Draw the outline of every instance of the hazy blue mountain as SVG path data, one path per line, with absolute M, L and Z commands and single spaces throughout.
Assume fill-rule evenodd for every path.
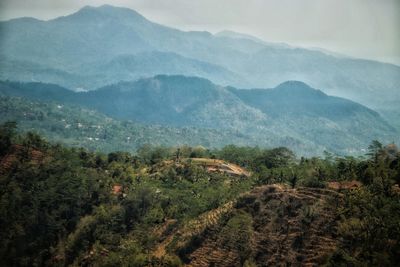
M 261 39 L 251 35 L 237 32 L 228 30 L 224 30 L 214 34 L 214 36 L 224 38 L 237 39 L 241 39 L 241 41 L 246 40 L 246 39 L 257 43 L 273 47 L 283 47 L 290 48 L 291 46 L 285 43 L 279 43 L 267 42 Z
M 65 103 L 77 104 L 92 108 L 119 119 L 138 121 L 149 124 L 158 124 L 178 126 L 191 126 L 211 128 L 253 131 L 253 124 L 259 123 L 260 128 L 266 121 L 266 115 L 257 109 L 247 106 L 236 96 L 223 87 L 216 85 L 205 79 L 192 77 L 159 75 L 153 78 L 144 79 L 134 82 L 124 82 L 104 87 L 93 91 L 77 93 L 56 85 L 36 83 L 1 83 L 0 95 L 23 97 L 47 101 L 53 100 Z
M 77 89 L 80 87 L 86 87 L 82 86 L 86 83 L 87 78 L 79 74 L 72 73 L 58 69 L 53 68 L 44 66 L 39 63 L 34 63 L 26 61 L 16 60 L 11 60 L 4 58 L 0 58 L 0 80 L 6 80 L 11 79 L 15 81 L 19 81 L 36 82 L 45 81 L 49 83 L 55 84 L 59 84 L 69 88 L 73 88 Z
M 292 81 L 284 83 L 273 89 L 238 89 L 216 85 L 207 80 L 193 77 L 159 75 L 153 78 L 142 79 L 135 82 L 124 82 L 104 87 L 93 91 L 76 93 L 58 86 L 38 83 L 25 83 L 2 82 L 0 88 L 0 95 L 59 102 L 78 105 L 96 110 L 116 119 L 129 120 L 151 125 L 156 124 L 172 127 L 195 127 L 234 132 L 240 136 L 247 136 L 250 143 L 262 145 L 289 145 L 295 147 L 297 151 L 305 151 L 307 147 L 315 153 L 321 152 L 325 149 L 339 153 L 360 153 L 374 138 L 387 142 L 398 141 L 398 132 L 384 120 L 378 113 L 359 104 L 345 99 L 326 95 L 321 90 L 316 90 L 301 82 Z
M 316 88 L 323 88 L 324 92 L 352 99 L 363 103 L 373 107 L 380 107 L 390 105 L 396 107 L 395 101 L 400 101 L 400 67 L 395 65 L 380 63 L 373 61 L 332 56 L 318 51 L 308 50 L 297 48 L 280 49 L 274 48 L 267 48 L 253 55 L 244 66 L 247 66 L 242 70 L 247 72 L 252 76 L 253 80 L 258 80 L 260 84 L 267 79 L 265 77 L 268 73 L 268 80 L 276 84 L 288 80 L 300 80 Z
M 77 98 L 77 94 L 70 90 L 59 86 L 54 84 L 49 84 L 34 82 L 29 83 L 13 82 L 0 82 L 0 96 L 7 97 L 23 97 L 29 99 L 35 99 L 39 100 L 50 101 L 71 102 L 71 103 L 75 102 Z
M 302 82 L 296 81 L 287 81 L 270 90 L 262 89 L 242 89 L 240 90 L 232 88 L 229 90 L 239 97 L 247 104 L 261 110 L 265 113 L 275 117 L 290 115 L 291 116 L 297 116 L 324 117 L 333 120 L 344 120 L 353 114 L 360 112 L 365 112 L 377 118 L 380 117 L 378 113 L 352 101 L 342 98 L 327 95 L 320 90 L 315 89 Z
M 217 32 L 215 35 L 215 36 L 220 37 L 234 38 L 241 39 L 246 39 L 262 44 L 267 44 L 266 42 L 258 38 L 251 35 L 240 33 L 228 30 L 222 30 L 224 31 Z
M 297 133 L 304 137 L 311 140 L 320 145 L 329 144 L 337 150 L 345 150 L 347 141 L 343 143 L 338 139 L 344 138 L 361 146 L 360 140 L 379 139 L 397 141 L 400 139 L 395 135 L 399 132 L 386 122 L 382 118 L 377 112 L 367 108 L 364 106 L 346 99 L 327 95 L 321 91 L 312 88 L 303 82 L 293 81 L 289 81 L 281 84 L 273 89 L 262 89 L 238 90 L 231 87 L 230 91 L 237 95 L 248 105 L 260 110 L 274 118 L 276 125 L 285 125 L 292 129 L 296 129 Z
M 0 56 L 7 59 L 7 64 L 0 63 L 0 75 L 2 79 L 33 81 L 54 82 L 73 89 L 78 88 L 93 89 L 122 80 L 135 79 L 139 77 L 150 77 L 156 74 L 179 74 L 200 76 L 219 84 L 245 88 L 268 88 L 273 87 L 287 80 L 299 80 L 332 95 L 346 97 L 374 108 L 383 108 L 396 111 L 400 97 L 400 66 L 333 55 L 325 52 L 292 47 L 282 44 L 273 44 L 245 35 L 229 32 L 225 32 L 214 35 L 207 32 L 186 32 L 159 25 L 148 20 L 133 10 L 106 5 L 99 7 L 86 7 L 71 15 L 47 21 L 42 21 L 30 18 L 16 19 L 0 23 Z M 49 73 L 32 68 L 32 64 L 41 65 L 40 70 L 48 69 Z M 20 72 L 15 72 L 11 68 L 18 68 Z
M 148 123 L 153 123 L 180 126 L 191 126 L 215 128 L 225 128 L 250 131 L 255 123 L 263 124 L 266 120 L 266 115 L 258 110 L 246 105 L 237 97 L 229 92 L 226 88 L 216 85 L 205 79 L 179 76 L 170 76 L 160 75 L 150 79 L 143 79 L 136 82 L 129 82 L 112 85 L 93 91 L 81 94 L 83 100 L 93 107 L 106 113 L 113 116 L 125 119 L 133 119 Z
M 85 73 L 91 77 L 85 84 L 102 87 L 104 84 L 115 83 L 121 81 L 132 81 L 140 78 L 152 76 L 159 74 L 164 74 L 171 75 L 184 73 L 189 76 L 206 77 L 221 85 L 238 84 L 245 84 L 246 80 L 238 75 L 220 66 L 184 57 L 176 53 L 152 51 L 150 52 L 144 52 L 133 55 L 131 54 L 117 56 L 108 62 L 95 64 L 97 65 L 88 64 L 80 68 L 81 73 Z

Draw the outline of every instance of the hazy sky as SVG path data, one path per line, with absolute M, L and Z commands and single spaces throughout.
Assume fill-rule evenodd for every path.
M 152 21 L 185 30 L 206 30 L 214 33 L 226 29 L 251 34 L 267 41 L 278 42 L 284 42 L 294 45 L 312 47 L 319 47 L 353 56 L 400 64 L 400 0 L 115 0 L 111 1 L 101 0 L 0 0 L 0 20 L 24 16 L 28 16 L 43 19 L 49 19 L 74 12 L 83 6 L 88 5 L 96 6 L 106 4 L 128 7 L 134 9 Z

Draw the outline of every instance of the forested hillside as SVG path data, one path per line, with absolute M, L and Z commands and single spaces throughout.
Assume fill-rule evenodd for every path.
M 286 82 L 273 89 L 259 89 L 245 90 L 219 86 L 205 79 L 194 77 L 159 75 L 152 78 L 110 85 L 91 92 L 74 92 L 56 85 L 36 83 L 0 82 L 0 95 L 56 102 L 62 105 L 73 105 L 96 111 L 116 120 L 132 121 L 144 124 L 150 129 L 156 125 L 161 125 L 168 130 L 157 144 L 173 145 L 178 144 L 201 145 L 209 147 L 219 147 L 231 143 L 239 145 L 256 145 L 265 147 L 286 146 L 290 147 L 300 155 L 321 155 L 325 150 L 343 155 L 361 155 L 371 139 L 379 139 L 385 142 L 399 142 L 399 132 L 376 112 L 362 105 L 346 99 L 330 96 L 301 82 L 294 81 Z M 179 132 L 181 127 L 201 129 L 197 133 L 183 134 L 181 141 L 171 131 Z M 148 131 L 148 137 L 157 136 L 157 132 Z M 14 119 L 11 110 L 7 110 L 7 115 Z M 143 144 L 143 140 L 138 140 L 135 145 Z M 111 149 L 113 144 L 107 144 Z
M 67 105 L 56 102 L 44 102 L 15 97 L 0 97 L 0 122 L 4 123 L 9 120 L 18 122 L 20 131 L 33 131 L 41 134 L 50 140 L 74 147 L 84 147 L 90 150 L 95 151 L 110 152 L 120 150 L 133 152 L 143 145 L 164 146 L 189 145 L 194 146 L 202 145 L 208 147 L 219 147 L 230 144 L 233 142 L 239 145 L 254 145 L 255 141 L 242 134 L 232 131 L 223 131 L 212 129 L 202 129 L 191 127 L 185 127 L 177 128 L 165 126 L 147 125 L 130 121 L 121 121 L 106 116 L 101 113 L 95 111 L 72 105 Z
M 186 147 L 175 148 L 143 147 L 135 154 L 116 152 L 104 154 L 49 143 L 34 133 L 16 134 L 15 123 L 7 122 L 0 127 L 0 255 L 0 266 L 161 266 L 179 266 L 185 263 L 195 265 L 207 263 L 222 266 L 244 265 L 249 266 L 279 263 L 308 265 L 321 264 L 351 266 L 367 265 L 394 266 L 398 263 L 400 246 L 399 213 L 400 152 L 394 144 L 384 146 L 377 141 L 372 142 L 365 158 L 339 158 L 327 153 L 324 158 L 296 158 L 290 150 L 285 148 L 267 149 L 231 146 L 216 150 Z M 237 164 L 254 174 L 249 177 L 230 176 L 222 171 L 214 172 L 200 165 L 191 163 L 190 158 L 219 158 Z

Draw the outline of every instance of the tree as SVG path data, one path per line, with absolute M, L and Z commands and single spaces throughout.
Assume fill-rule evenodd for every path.
M 297 174 L 293 174 L 290 180 L 291 187 L 294 188 L 296 187 L 298 179 Z
M 383 148 L 382 142 L 381 144 L 378 140 L 373 140 L 369 146 L 368 149 L 368 153 L 366 155 L 370 156 L 371 159 L 374 159 L 374 162 L 377 163 L 378 159 L 378 157 Z
M 23 141 L 23 145 L 29 148 L 33 148 L 38 149 L 45 148 L 47 144 L 46 143 L 44 139 L 39 135 L 36 133 L 32 132 L 28 132 L 25 137 Z
M 270 150 L 266 150 L 259 156 L 255 159 L 255 164 L 259 166 L 261 164 L 265 165 L 268 168 L 273 168 L 286 167 L 293 163 L 295 159 L 295 155 L 292 151 L 285 147 L 278 147 L 280 148 L 275 148 Z
M 17 122 L 9 121 L 1 125 L 0 126 L 0 156 L 1 156 L 5 155 L 8 151 L 10 147 L 12 142 L 12 138 L 15 136 L 17 124 L 15 123 Z

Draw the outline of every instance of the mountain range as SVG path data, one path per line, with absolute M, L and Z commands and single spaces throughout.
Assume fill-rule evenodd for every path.
M 0 30 L 2 37 L 0 44 L 0 78 L 4 80 L 36 81 L 55 83 L 71 89 L 82 89 L 89 90 L 121 81 L 127 81 L 149 77 L 159 74 L 177 74 L 203 77 L 215 83 L 243 88 L 270 88 L 288 80 L 300 80 L 315 88 L 321 88 L 326 93 L 351 99 L 373 108 L 386 111 L 397 110 L 400 99 L 400 67 L 395 65 L 353 58 L 316 50 L 294 47 L 284 44 L 266 42 L 251 36 L 227 31 L 215 34 L 207 32 L 192 31 L 186 32 L 168 27 L 152 22 L 133 10 L 105 5 L 98 7 L 85 7 L 73 14 L 46 21 L 29 18 L 14 19 L 0 23 Z
M 20 18 L 0 22 L 0 81 L 0 95 L 4 97 L 21 97 L 26 100 L 53 102 L 79 109 L 90 109 L 101 117 L 122 121 L 129 121 L 143 128 L 142 132 L 150 132 L 147 127 L 155 126 L 159 129 L 172 129 L 169 135 L 174 141 L 181 128 L 193 129 L 194 138 L 184 139 L 193 144 L 220 146 L 229 142 L 238 144 L 270 146 L 289 146 L 300 153 L 319 154 L 326 150 L 341 154 L 360 154 L 372 139 L 378 139 L 385 142 L 398 142 L 400 127 L 400 67 L 395 65 L 353 58 L 321 50 L 300 48 L 281 43 L 267 42 L 249 35 L 228 31 L 216 33 L 177 30 L 150 21 L 132 9 L 104 5 L 99 7 L 85 7 L 73 14 L 46 21 L 30 18 Z M 143 144 L 143 140 L 135 143 L 134 147 Z M 13 118 L 12 114 L 6 112 L 7 117 Z M 227 137 L 224 141 L 216 135 Z M 208 135 L 204 133 L 208 130 L 213 132 Z
M 384 120 L 378 113 L 362 105 L 346 99 L 330 96 L 301 82 L 295 81 L 285 82 L 272 89 L 239 89 L 217 85 L 203 78 L 180 76 L 159 75 L 152 78 L 146 78 L 131 82 L 122 82 L 86 92 L 74 92 L 56 85 L 37 83 L 0 82 L 0 97 L 20 97 L 77 106 L 96 111 L 118 120 L 130 121 L 146 125 L 157 125 L 176 128 L 189 127 L 218 131 L 226 136 L 237 136 L 231 140 L 238 141 L 237 135 L 248 139 L 248 144 L 270 146 L 289 146 L 302 153 L 313 151 L 319 153 L 326 150 L 341 154 L 361 154 L 371 140 L 378 139 L 388 142 L 398 141 L 398 131 Z M 213 145 L 222 145 L 223 142 L 214 142 Z

